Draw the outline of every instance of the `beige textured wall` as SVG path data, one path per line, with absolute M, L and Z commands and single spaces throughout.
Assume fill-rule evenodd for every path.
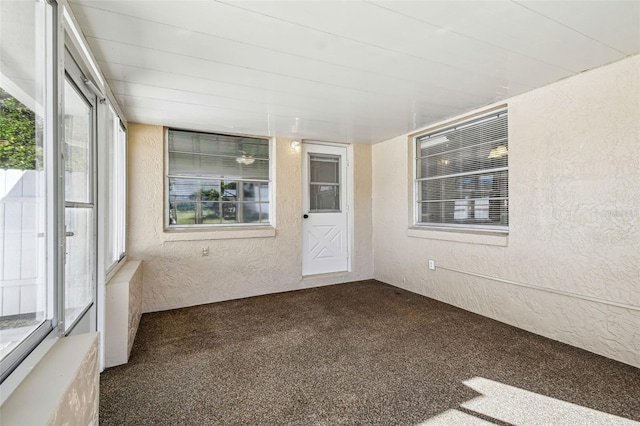
M 352 272 L 305 278 L 301 277 L 301 153 L 291 149 L 289 139 L 278 139 L 275 144 L 276 178 L 276 225 L 275 236 L 258 237 L 262 231 L 207 231 L 184 233 L 168 233 L 163 230 L 164 200 L 163 127 L 130 123 L 129 129 L 128 252 L 130 258 L 143 260 L 143 311 L 149 312 L 330 284 L 373 278 L 372 245 L 371 188 L 371 146 L 354 144 L 355 186 L 354 250 L 352 254 Z M 207 257 L 202 257 L 202 249 L 208 247 L 211 254 Z M 240 236 L 253 238 L 227 238 Z
M 98 425 L 99 415 L 99 380 L 98 357 L 98 347 L 99 341 L 97 332 L 95 333 L 91 347 L 86 353 L 76 375 L 62 397 L 49 423 L 50 426 L 65 425 Z
M 587 350 L 640 367 L 640 121 L 640 56 L 636 56 L 509 99 L 510 230 L 506 247 L 409 236 L 414 235 L 442 237 L 442 233 L 408 230 L 411 201 L 410 145 L 407 134 L 373 146 L 374 274 L 377 279 Z M 629 306 L 621 307 L 520 287 L 516 285 L 438 268 L 434 272 L 427 269 L 427 259 L 435 259 L 436 265 L 528 285 L 538 286 L 606 300 Z
M 98 354 L 99 336 L 97 332 L 82 334 L 50 340 L 43 345 L 53 344 L 48 351 L 30 370 L 28 374 L 0 407 L 0 425 L 5 426 L 40 425 L 98 425 L 99 397 L 99 377 Z
M 127 344 L 127 361 L 130 356 L 141 318 L 143 305 L 143 270 L 141 266 L 135 268 L 135 272 L 129 281 L 128 310 Z

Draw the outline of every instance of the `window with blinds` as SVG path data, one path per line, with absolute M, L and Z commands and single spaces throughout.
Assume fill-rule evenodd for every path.
M 507 110 L 505 109 L 416 137 L 416 174 L 415 183 L 416 205 L 416 224 L 434 226 L 502 230 L 508 230 L 508 121 Z
M 256 224 L 268 224 L 270 220 L 270 144 L 268 139 L 219 134 L 203 133 L 169 129 L 167 137 L 167 186 L 168 190 L 167 221 L 169 227 Z

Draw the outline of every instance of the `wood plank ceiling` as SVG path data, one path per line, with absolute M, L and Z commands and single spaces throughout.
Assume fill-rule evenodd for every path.
M 346 142 L 376 143 L 478 107 L 504 99 L 640 52 L 640 1 L 191 1 L 72 0 L 71 8 L 128 120 L 187 129 Z

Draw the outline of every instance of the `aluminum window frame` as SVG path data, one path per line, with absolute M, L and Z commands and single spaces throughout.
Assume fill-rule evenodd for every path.
M 101 103 L 109 99 L 116 115 L 118 131 L 125 132 L 121 162 L 124 171 L 127 167 L 126 151 L 127 139 L 126 120 L 109 89 L 102 79 L 91 53 L 76 28 L 75 20 L 66 1 L 38 0 L 44 7 L 44 44 L 45 48 L 42 83 L 44 87 L 43 112 L 43 143 L 45 147 L 45 180 L 47 213 L 45 219 L 46 257 L 47 317 L 6 355 L 0 363 L 0 403 L 4 402 L 29 373 L 32 368 L 43 358 L 56 340 L 69 334 L 82 333 L 87 322 L 85 314 L 94 307 L 98 311 L 97 325 L 95 319 L 91 319 L 90 327 L 101 331 L 104 337 L 104 318 L 100 319 L 100 315 L 104 315 L 104 283 L 122 264 L 126 256 L 126 176 L 118 183 L 122 190 L 122 202 L 118 205 L 121 215 L 119 223 L 106 231 L 113 234 L 121 226 L 119 238 L 122 249 L 118 255 L 118 261 L 107 271 L 98 267 L 97 254 L 104 242 L 100 237 L 98 216 L 100 207 L 98 180 L 98 171 L 101 166 L 97 155 L 93 156 L 93 171 L 91 178 L 92 202 L 94 206 L 93 247 L 93 262 L 97 263 L 93 273 L 97 274 L 94 299 L 65 330 L 64 318 L 65 262 L 65 170 L 62 150 L 64 114 L 64 87 L 66 76 L 70 77 L 74 89 L 84 96 L 97 97 L 96 102 Z M 91 125 L 94 143 L 91 148 L 97 154 L 96 142 L 101 144 L 99 128 L 104 125 L 98 112 L 96 103 Z M 66 54 L 71 57 L 86 80 L 70 76 L 67 69 Z
M 0 362 L 0 384 L 4 384 L 7 378 L 18 369 L 25 359 L 48 339 L 53 339 L 59 335 L 59 319 L 62 311 L 59 309 L 61 297 L 59 284 L 60 270 L 60 249 L 58 241 L 62 228 L 59 221 L 62 209 L 59 182 L 59 173 L 60 167 L 58 142 L 59 138 L 59 94 L 60 66 L 58 58 L 60 54 L 59 43 L 61 29 L 58 4 L 48 0 L 39 0 L 43 8 L 43 41 L 44 95 L 42 117 L 44 121 L 43 136 L 45 171 L 45 204 L 48 210 L 45 217 L 45 272 L 47 292 L 46 305 L 47 317 L 12 349 Z

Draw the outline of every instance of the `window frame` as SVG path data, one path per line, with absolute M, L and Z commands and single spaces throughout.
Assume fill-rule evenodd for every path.
M 100 253 L 98 262 L 104 273 L 109 278 L 126 257 L 126 188 L 127 170 L 126 165 L 127 131 L 118 112 L 109 100 L 100 103 L 99 119 L 104 121 L 98 140 L 99 158 L 98 156 L 99 188 L 98 213 L 103 220 L 99 220 L 100 234 Z M 107 115 L 111 115 L 110 139 L 106 139 L 107 134 L 106 129 L 108 122 Z M 111 220 L 106 219 L 111 215 Z
M 171 127 L 164 127 L 164 178 L 163 227 L 165 232 L 189 232 L 225 230 L 225 229 L 236 230 L 251 228 L 273 228 L 275 225 L 275 186 L 274 182 L 275 170 L 275 138 L 266 136 L 232 133 L 228 133 L 208 131 L 202 131 Z M 269 195 L 269 222 L 235 223 L 180 224 L 170 224 L 169 215 L 170 210 L 169 189 L 169 181 L 170 177 L 169 168 L 169 135 L 170 131 L 175 131 L 192 133 L 197 134 L 206 134 L 236 137 L 243 137 L 268 140 L 268 163 L 269 177 L 267 181 L 253 179 L 236 179 L 230 178 L 229 181 L 258 181 L 268 183 L 269 187 L 268 193 Z M 217 178 L 204 178 L 203 179 L 215 179 Z
M 509 140 L 509 128 L 508 122 L 509 110 L 508 105 L 504 104 L 476 113 L 465 115 L 453 120 L 447 121 L 419 132 L 409 138 L 411 144 L 412 178 L 411 184 L 413 193 L 412 208 L 412 228 L 418 230 L 431 230 L 447 232 L 478 233 L 492 233 L 504 235 L 509 235 L 509 219 L 507 225 L 456 223 L 421 222 L 420 182 L 425 181 L 418 177 L 419 171 L 418 161 L 420 160 L 418 145 L 421 139 L 428 135 L 435 136 L 481 123 L 503 115 L 507 117 L 507 149 Z M 509 191 L 508 187 L 509 175 L 509 168 L 508 163 L 504 170 L 507 174 L 507 215 L 509 215 Z M 477 169 L 476 173 L 482 173 L 483 169 Z
M 97 275 L 93 290 L 96 294 L 92 303 L 66 328 L 64 322 L 65 294 L 65 184 L 63 152 L 64 94 L 65 79 L 69 77 L 75 90 L 85 96 L 97 96 L 96 100 L 103 108 L 105 104 L 112 106 L 117 122 L 118 134 L 123 137 L 121 156 L 122 169 L 126 172 L 126 153 L 127 137 L 126 119 L 101 75 L 83 37 L 77 30 L 77 24 L 67 3 L 50 0 L 38 0 L 44 9 L 42 16 L 36 16 L 43 28 L 44 49 L 41 81 L 43 94 L 42 109 L 46 199 L 45 234 L 45 245 L 46 257 L 44 274 L 47 288 L 47 317 L 11 350 L 0 362 L 0 404 L 4 402 L 21 383 L 35 365 L 43 359 L 56 341 L 69 335 L 85 333 L 87 327 L 93 330 L 97 329 L 104 337 L 104 318 L 99 318 L 104 315 L 103 289 L 107 278 L 116 272 L 126 258 L 126 177 L 119 176 L 117 183 L 122 190 L 122 202 L 118 204 L 121 216 L 111 229 L 102 225 L 98 219 L 100 204 L 99 170 L 104 167 L 95 150 L 90 184 L 95 218 L 91 231 L 94 235 L 92 260 L 95 264 L 93 274 Z M 119 248 L 118 260 L 106 272 L 98 254 L 104 246 L 104 231 L 117 239 Z M 98 150 L 100 144 L 115 142 L 101 139 L 102 129 L 107 123 L 98 111 L 100 105 L 96 105 L 91 121 L 94 143 L 90 149 Z M 71 57 L 83 78 L 78 79 L 70 76 L 67 68 L 70 64 L 67 56 Z M 98 318 L 87 319 L 86 313 L 90 309 L 97 309 Z M 104 357 L 102 347 L 100 357 Z
M 61 296 L 58 281 L 60 265 L 58 241 L 60 234 L 60 202 L 58 181 L 59 155 L 57 146 L 58 118 L 58 90 L 59 72 L 57 68 L 59 52 L 56 42 L 60 27 L 57 17 L 58 11 L 57 4 L 42 0 L 38 2 L 43 9 L 40 16 L 35 16 L 35 22 L 40 24 L 43 32 L 41 42 L 44 50 L 41 59 L 43 63 L 38 65 L 42 72 L 43 94 L 41 118 L 44 122 L 42 140 L 44 155 L 45 190 L 44 203 L 47 210 L 44 219 L 45 256 L 44 269 L 45 286 L 47 290 L 46 305 L 46 318 L 17 344 L 7 355 L 0 360 L 0 384 L 4 383 L 32 352 L 42 345 L 45 340 L 54 338 L 59 330 L 59 301 Z M 12 88 L 20 90 L 19 86 Z

